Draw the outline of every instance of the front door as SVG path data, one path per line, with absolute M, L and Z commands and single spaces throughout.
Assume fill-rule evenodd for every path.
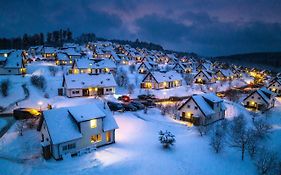
M 102 88 L 98 88 L 97 93 L 99 95 L 104 95 L 104 89 Z
M 87 89 L 83 89 L 83 96 L 89 96 L 89 90 Z

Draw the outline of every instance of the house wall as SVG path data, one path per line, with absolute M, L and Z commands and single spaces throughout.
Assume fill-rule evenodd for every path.
M 0 75 L 18 75 L 22 74 L 20 70 L 20 68 L 0 68 Z
M 65 88 L 66 96 L 69 97 L 81 97 L 83 94 L 82 89 L 69 89 Z M 75 92 L 78 91 L 78 93 L 72 93 Z
M 281 95 L 281 85 L 277 82 L 275 82 L 269 86 L 268 89 L 273 92 L 277 94 L 277 95 Z
M 200 118 L 200 120 L 204 121 L 205 116 L 203 114 L 197 105 L 194 101 L 193 99 L 189 100 L 179 111 L 179 115 L 180 115 L 182 120 L 186 120 L 183 118 L 187 118 L 187 113 L 189 113 L 193 114 L 192 117 L 196 117 Z M 186 116 L 183 116 L 183 112 L 185 112 Z M 190 106 L 188 109 L 188 105 Z M 197 108 L 197 109 L 194 108 L 198 107 Z
M 251 105 L 252 100 L 253 101 L 257 103 L 259 105 L 263 105 L 267 108 L 270 108 L 271 106 L 272 105 L 268 105 L 260 96 L 256 91 L 255 93 L 254 93 L 249 97 L 243 101 L 245 106 L 247 105 L 247 103 L 248 101 L 250 105 Z M 250 106 L 249 107 L 253 107 L 254 106 Z
M 195 82 L 199 80 L 200 79 L 202 79 L 203 83 L 206 83 L 211 81 L 205 76 L 206 75 L 202 72 L 201 72 L 195 76 L 193 81 Z

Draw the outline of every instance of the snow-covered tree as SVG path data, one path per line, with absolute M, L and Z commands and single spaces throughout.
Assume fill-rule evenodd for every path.
M 218 153 L 223 149 L 224 145 L 224 135 L 221 130 L 222 129 L 216 128 L 214 132 L 212 134 L 210 140 L 210 144 L 213 149 L 214 149 L 215 153 Z
M 245 116 L 241 114 L 233 119 L 231 127 L 231 143 L 230 143 L 232 147 L 235 147 L 241 149 L 241 156 L 242 160 L 244 160 L 244 156 L 247 142 L 247 132 L 246 121 L 244 117 Z
M 127 86 L 129 81 L 126 71 L 122 68 L 120 68 L 119 70 L 118 68 L 115 79 L 117 84 L 119 85 L 117 86 L 125 87 Z
M 174 135 L 170 132 L 166 130 L 164 133 L 161 129 L 159 132 L 159 140 L 161 144 L 162 144 L 164 148 L 170 148 L 168 147 L 173 146 L 176 140 Z
M 196 128 L 200 135 L 201 136 L 206 135 L 208 131 L 208 127 L 206 126 L 205 126 L 199 125 L 201 126 L 197 126 Z
M 280 171 L 278 169 L 278 163 L 276 155 L 277 154 L 269 151 L 269 150 L 262 148 L 259 152 L 259 153 L 256 159 L 255 164 L 259 174 L 262 175 L 275 175 L 279 173 L 280 175 Z
M 135 86 L 133 84 L 129 84 L 128 87 L 128 92 L 129 94 L 133 94 L 134 92 Z
M 258 137 L 261 139 L 263 139 L 267 137 L 268 137 L 268 135 L 270 131 L 271 127 L 272 129 L 271 125 L 269 125 L 266 121 L 262 119 L 258 119 L 258 120 L 253 121 L 254 128 L 257 136 Z
M 129 67 L 130 73 L 132 74 L 136 69 L 135 64 L 131 64 Z
M 2 96 L 4 97 L 8 96 L 8 92 L 10 84 L 9 80 L 7 79 L 8 80 L 4 80 L 1 82 L 0 89 Z
M 52 76 L 55 76 L 57 74 L 58 70 L 58 68 L 54 66 L 49 66 L 48 69 L 49 67 L 49 71 Z
M 192 74 L 186 74 L 183 76 L 185 81 L 187 85 L 191 85 L 193 82 L 193 80 L 194 78 Z

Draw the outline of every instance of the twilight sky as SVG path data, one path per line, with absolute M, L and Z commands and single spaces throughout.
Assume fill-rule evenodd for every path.
M 138 38 L 141 40 L 154 42 L 162 45 L 166 49 L 171 49 L 181 51 L 195 52 L 202 55 L 211 56 L 238 53 L 260 51 L 281 51 L 281 0 L 162 0 L 70 0 L 66 1 L 52 0 L 0 0 L 0 37 L 7 37 L 20 36 L 25 33 L 31 34 L 39 32 L 45 33 L 56 29 L 69 27 L 76 36 L 84 32 L 93 32 L 98 36 L 113 39 L 129 39 L 134 40 Z

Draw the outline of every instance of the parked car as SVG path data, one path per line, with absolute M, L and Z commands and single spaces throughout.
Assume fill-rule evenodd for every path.
M 141 103 L 147 107 L 152 108 L 152 107 L 156 107 L 156 104 L 151 100 L 148 100 L 144 101 Z
M 135 101 L 133 101 L 129 104 L 131 104 L 137 108 L 139 110 L 141 110 L 145 108 L 145 107 L 142 103 Z
M 152 94 L 147 95 L 143 94 L 141 95 L 140 95 L 137 97 L 141 100 L 153 99 L 157 99 L 155 97 L 155 95 L 150 95 Z
M 124 103 L 122 104 L 126 112 L 127 111 L 136 111 L 139 109 L 130 103 Z
M 125 109 L 124 108 L 122 104 L 114 102 L 107 102 L 107 104 L 109 108 L 111 111 L 115 111 L 124 112 Z
M 13 112 L 13 115 L 16 120 L 20 120 L 34 118 L 39 118 L 41 114 L 41 112 L 35 109 L 31 108 L 17 108 L 19 109 L 15 109 Z
M 130 102 L 131 101 L 130 97 L 126 95 L 121 95 L 123 96 L 118 97 L 118 100 L 125 102 Z

